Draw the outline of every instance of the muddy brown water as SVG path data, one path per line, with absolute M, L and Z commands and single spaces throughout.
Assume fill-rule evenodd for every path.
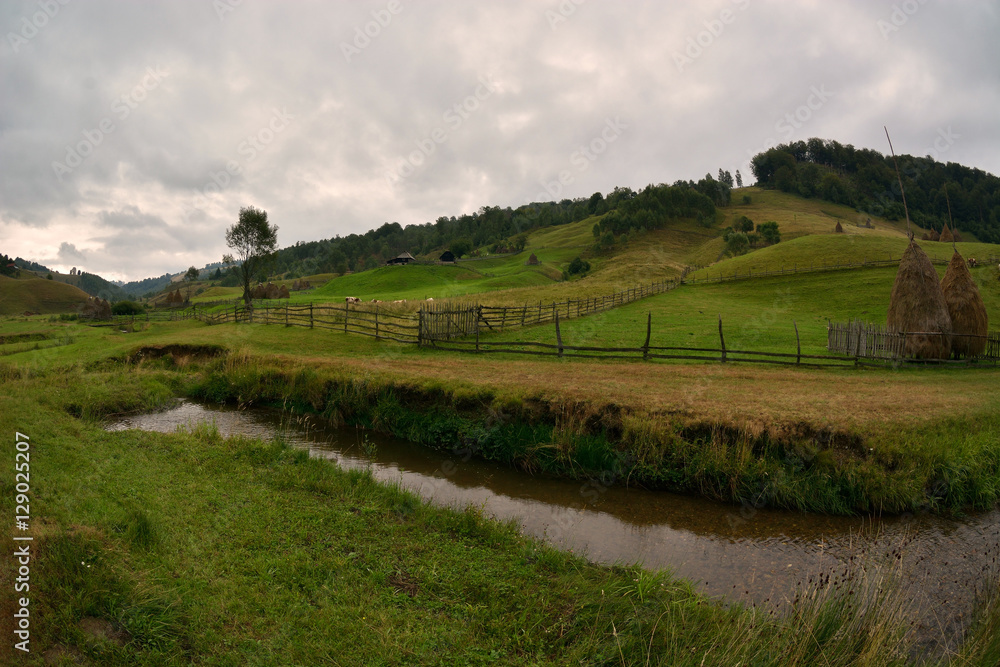
M 699 498 L 625 487 L 608 478 L 581 482 L 527 475 L 504 466 L 471 458 L 466 452 L 444 453 L 377 433 L 350 428 L 336 428 L 311 418 L 291 418 L 276 411 L 260 409 L 242 410 L 183 401 L 175 409 L 131 417 L 107 426 L 110 431 L 129 428 L 169 432 L 201 422 L 214 422 L 224 435 L 241 434 L 270 439 L 280 434 L 287 443 L 348 468 L 370 467 L 377 480 L 397 483 L 436 504 L 459 507 L 473 505 L 498 518 L 519 520 L 524 532 L 600 563 L 637 563 L 652 569 L 664 568 L 695 583 L 696 590 L 713 597 L 780 608 L 793 598 L 798 587 L 812 579 L 841 572 L 852 562 L 890 562 L 902 553 L 903 579 L 921 644 L 930 649 L 953 647 L 970 618 L 976 589 L 994 569 L 1000 545 L 1000 510 L 955 518 L 925 514 L 880 518 L 846 518 L 728 505 Z

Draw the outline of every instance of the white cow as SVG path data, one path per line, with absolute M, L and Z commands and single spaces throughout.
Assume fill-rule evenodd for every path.
M 361 299 L 357 297 L 352 297 L 350 296 L 345 299 L 346 303 L 351 304 L 356 304 L 361 303 Z

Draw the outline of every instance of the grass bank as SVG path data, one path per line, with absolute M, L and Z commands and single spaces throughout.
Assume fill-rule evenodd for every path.
M 184 373 L 151 368 L 109 367 L 103 370 L 39 372 L 29 377 L 6 376 L 0 394 L 0 422 L 5 433 L 22 432 L 31 437 L 31 654 L 16 653 L 6 641 L 0 654 L 6 664 L 182 665 L 362 664 L 661 665 L 744 664 L 767 665 L 910 665 L 905 615 L 879 577 L 807 590 L 785 616 L 721 605 L 697 596 L 685 582 L 632 567 L 598 567 L 519 535 L 514 525 L 492 522 L 473 509 L 460 512 L 430 507 L 408 493 L 379 484 L 364 472 L 346 472 L 277 443 L 219 436 L 211 427 L 170 434 L 102 431 L 99 421 L 103 416 L 161 405 L 189 382 Z M 995 665 L 998 617 L 995 599 L 987 598 L 960 654 L 947 658 L 949 665 Z M 3 632 L 10 638 L 14 603 L 10 590 L 3 592 Z M 1 478 L 3 511 L 13 513 L 13 478 Z M 0 563 L 6 581 L 12 581 L 14 560 L 6 548 Z
M 931 420 L 902 429 L 867 432 L 800 422 L 771 424 L 766 428 L 732 422 L 695 419 L 608 402 L 575 401 L 529 394 L 517 386 L 498 388 L 372 374 L 360 375 L 286 361 L 277 364 L 246 352 L 215 360 L 206 367 L 188 393 L 215 402 L 264 403 L 299 412 L 315 413 L 333 421 L 374 429 L 438 449 L 468 452 L 526 470 L 576 478 L 612 477 L 651 488 L 701 495 L 736 503 L 799 509 L 833 514 L 906 512 L 917 510 L 948 511 L 992 507 L 1000 498 L 1000 419 L 995 412 Z

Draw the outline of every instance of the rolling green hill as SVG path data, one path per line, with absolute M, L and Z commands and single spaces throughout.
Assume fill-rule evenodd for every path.
M 47 314 L 56 313 L 73 312 L 88 299 L 88 295 L 77 287 L 54 280 L 41 279 L 36 277 L 17 279 L 0 276 L 0 315 L 12 315 L 27 312 Z
M 692 279 L 788 269 L 861 262 L 867 260 L 898 260 L 908 245 L 907 238 L 899 236 L 875 236 L 840 234 L 824 234 L 803 236 L 755 251 L 742 256 L 726 259 L 707 268 L 689 273 Z M 1000 245 L 962 242 L 955 245 L 963 257 L 1000 257 Z M 952 256 L 954 251 L 951 243 L 918 241 L 918 245 L 933 259 L 948 261 Z

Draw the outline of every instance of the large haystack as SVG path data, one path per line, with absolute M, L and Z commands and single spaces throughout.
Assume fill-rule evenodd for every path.
M 913 334 L 907 336 L 906 347 L 907 356 L 926 359 L 948 359 L 951 351 L 951 320 L 936 272 L 929 258 L 917 244 L 911 241 L 902 257 L 891 294 L 887 321 L 888 329 Z
M 110 320 L 112 315 L 110 304 L 105 300 L 95 297 L 89 297 L 86 302 L 82 305 L 80 317 L 84 319 L 103 320 Z
M 940 235 L 938 231 L 932 229 L 929 234 L 929 240 L 934 241 L 939 241 L 940 237 Z
M 954 236 L 949 228 L 946 222 L 941 233 L 938 240 L 941 242 L 954 242 Z
M 278 298 L 282 298 L 286 299 L 290 298 L 290 293 L 288 287 L 284 285 L 280 285 L 278 292 Z
M 921 240 L 928 241 L 930 240 L 930 236 L 929 233 L 925 232 L 922 235 Z
M 835 233 L 844 233 L 844 231 L 840 221 L 838 221 L 835 228 Z
M 988 317 L 984 302 L 963 258 L 956 250 L 953 256 L 942 281 L 941 287 L 950 316 L 953 329 L 952 352 L 957 356 L 971 357 L 981 355 L 985 348 L 988 329 Z

